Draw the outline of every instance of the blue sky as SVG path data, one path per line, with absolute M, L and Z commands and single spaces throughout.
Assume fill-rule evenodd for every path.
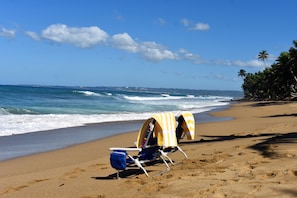
M 45 0 L 41 1 L 29 0 L 0 0 L 0 84 L 29 84 L 79 86 L 124 86 L 170 88 L 230 90 L 241 90 L 242 79 L 237 76 L 240 68 L 252 73 L 262 71 L 265 63 L 257 59 L 258 53 L 264 49 L 269 53 L 268 65 L 274 62 L 281 52 L 286 51 L 293 46 L 292 42 L 297 39 L 296 10 L 297 0 L 261 0 L 138 0 Z

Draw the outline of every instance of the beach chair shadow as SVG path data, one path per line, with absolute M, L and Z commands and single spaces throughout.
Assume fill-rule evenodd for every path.
M 141 169 L 137 168 L 130 168 L 126 170 L 118 173 L 117 171 L 117 173 L 113 173 L 106 176 L 101 176 L 91 177 L 92 179 L 99 180 L 112 180 L 120 178 L 127 178 L 132 176 L 133 174 L 133 176 L 143 174 L 143 171 Z
M 180 151 L 187 158 L 188 158 L 186 154 L 177 144 L 176 125 L 176 121 L 173 113 L 169 112 L 154 114 L 152 117 L 146 120 L 140 129 L 138 135 L 135 148 L 124 148 L 116 147 L 110 148 L 111 152 L 110 157 L 110 162 L 112 167 L 117 170 L 117 178 L 121 177 L 120 171 L 124 171 L 132 166 L 137 167 L 143 171 L 149 177 L 148 170 L 147 172 L 146 167 L 154 165 L 156 163 L 162 163 L 166 166 L 166 170 L 160 172 L 157 174 L 162 174 L 170 170 L 170 165 L 169 167 L 168 161 L 173 165 L 175 165 L 174 161 L 169 157 L 169 154 L 176 151 Z M 136 156 L 129 153 L 134 152 L 138 152 Z

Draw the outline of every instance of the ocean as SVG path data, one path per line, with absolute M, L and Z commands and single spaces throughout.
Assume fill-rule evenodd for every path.
M 201 90 L 156 88 L 130 87 L 74 87 L 56 86 L 0 85 L 0 160 L 6 158 L 24 155 L 22 151 L 27 150 L 29 151 L 24 153 L 32 153 L 60 148 L 71 145 L 133 130 L 138 130 L 141 123 L 139 121 L 148 119 L 152 114 L 166 111 L 170 111 L 177 115 L 183 111 L 189 111 L 196 115 L 200 113 L 209 111 L 229 105 L 232 100 L 235 100 L 243 97 L 243 93 L 239 91 Z M 102 132 L 98 131 L 98 127 L 89 128 L 88 134 L 83 130 L 76 129 L 73 127 L 94 126 L 101 123 Z M 50 137 L 47 137 L 51 131 L 56 131 L 56 135 L 65 136 L 65 140 L 57 136 L 53 138 L 54 142 L 50 143 Z M 32 147 L 33 143 L 37 138 L 39 150 Z M 20 154 L 15 154 L 16 149 Z M 23 148 L 26 145 L 31 148 Z M 48 144 L 44 142 L 47 138 Z M 69 141 L 72 137 L 73 141 Z
M 242 92 L 236 91 L 189 90 L 183 89 L 165 89 L 130 87 L 66 87 L 44 86 L 6 86 L 0 86 L 0 136 L 5 136 L 70 127 L 81 126 L 85 124 L 109 122 L 147 119 L 154 113 L 166 111 L 172 111 L 176 114 L 182 111 L 191 111 L 193 114 L 211 110 L 215 108 L 229 104 L 231 100 L 242 97 Z

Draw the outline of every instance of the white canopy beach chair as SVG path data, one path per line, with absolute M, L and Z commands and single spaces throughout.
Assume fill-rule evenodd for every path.
M 160 160 L 165 163 L 168 172 L 171 169 L 166 161 L 169 160 L 173 165 L 174 163 L 168 155 L 168 151 L 179 150 L 187 159 L 187 156 L 183 150 L 177 145 L 176 130 L 176 122 L 174 114 L 170 112 L 166 112 L 153 115 L 152 117 L 146 120 L 140 129 L 138 135 L 136 143 L 136 148 L 110 148 L 111 152 L 110 160 L 112 167 L 119 171 L 120 170 L 125 170 L 127 166 L 127 163 L 133 164 L 137 166 L 144 171 L 147 176 L 149 176 L 144 166 L 146 163 L 158 160 Z M 133 156 L 128 153 L 132 151 L 139 151 L 138 156 Z

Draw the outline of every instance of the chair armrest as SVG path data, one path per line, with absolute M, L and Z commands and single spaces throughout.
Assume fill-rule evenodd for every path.
M 131 151 L 140 151 L 143 149 L 139 148 L 130 148 L 116 147 L 110 147 L 112 148 L 108 148 L 112 151 L 116 150 Z

